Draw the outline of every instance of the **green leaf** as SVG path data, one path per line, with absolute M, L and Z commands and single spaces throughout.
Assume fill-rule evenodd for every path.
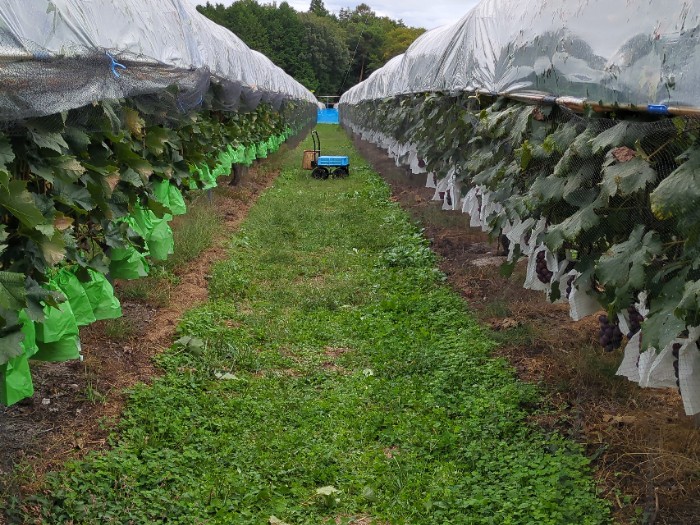
M 532 148 L 529 142 L 527 140 L 522 143 L 521 149 L 516 150 L 516 154 L 520 156 L 520 167 L 522 171 L 526 171 L 533 157 Z
M 603 170 L 603 179 L 601 183 L 608 196 L 612 197 L 618 195 L 623 196 L 627 196 L 642 190 L 646 189 L 647 185 L 654 183 L 657 178 L 657 173 L 644 159 L 637 157 L 628 162 L 620 163 L 616 162 L 610 154 L 609 159 L 605 164 Z
M 56 200 L 78 211 L 84 210 L 89 211 L 96 206 L 88 190 L 83 185 L 65 183 L 58 180 L 54 183 L 53 191 Z
M 3 331 L 2 335 L 0 335 L 0 367 L 11 359 L 20 355 L 23 353 L 22 341 L 24 340 L 24 335 L 19 325 L 16 325 L 15 329 L 11 331 Z
M 8 228 L 4 225 L 0 225 L 0 255 L 3 255 L 2 254 L 7 247 L 7 244 L 4 242 L 8 239 L 9 235 L 6 230 Z
M 30 319 L 36 322 L 44 322 L 44 304 L 55 307 L 66 299 L 64 296 L 58 292 L 46 290 L 37 282 L 33 279 L 26 277 L 25 284 L 27 303 L 27 312 Z
M 64 134 L 67 141 L 78 151 L 84 151 L 88 148 L 91 143 L 91 139 L 89 135 L 82 131 L 74 127 L 69 126 Z
M 70 147 L 68 145 L 60 133 L 50 132 L 43 132 L 34 130 L 30 130 L 30 133 L 34 141 L 39 147 L 53 150 L 61 154 Z
M 126 168 L 128 169 L 122 171 L 119 175 L 120 179 L 121 180 L 135 187 L 144 187 L 144 182 L 141 176 L 135 171 L 131 168 Z
M 614 245 L 600 258 L 596 267 L 596 273 L 604 286 L 609 287 L 626 287 L 633 290 L 642 290 L 646 288 L 645 271 L 654 258 L 662 253 L 663 247 L 657 233 L 653 231 L 645 232 L 645 226 L 640 224 L 636 226 L 627 241 Z
M 534 199 L 543 203 L 547 203 L 554 200 L 558 201 L 562 199 L 567 180 L 565 178 L 557 177 L 551 175 L 547 177 L 540 177 L 534 181 L 530 190 L 529 195 Z
M 59 174 L 64 182 L 74 182 L 78 180 L 81 175 L 85 173 L 86 169 L 75 157 L 69 156 L 61 156 L 51 160 L 51 164 L 53 167 L 55 173 Z
M 24 225 L 32 229 L 46 221 L 44 217 L 36 205 L 32 194 L 26 190 L 26 181 L 16 180 L 5 181 L 0 175 L 0 206 L 14 216 Z
M 580 234 L 597 226 L 600 222 L 600 218 L 595 211 L 596 206 L 593 204 L 579 210 L 562 222 L 551 227 L 546 235 L 546 244 L 551 250 L 555 251 L 562 247 L 565 241 L 575 241 Z
M 682 333 L 686 328 L 685 322 L 675 316 L 672 311 L 659 311 L 650 316 L 643 322 L 642 327 L 643 334 L 642 343 L 643 349 L 654 348 L 660 350 L 664 348 Z
M 46 223 L 44 224 L 36 225 L 35 230 L 39 231 L 43 236 L 49 237 L 53 236 L 55 231 L 55 228 L 53 224 Z
M 332 495 L 340 493 L 340 491 L 334 487 L 332 486 L 326 486 L 316 489 L 316 494 L 324 496 L 332 496 Z
M 680 215 L 697 206 L 700 201 L 700 148 L 694 146 L 679 158 L 683 163 L 658 185 L 656 189 L 650 195 L 653 214 L 661 220 Z
M 632 122 L 623 121 L 597 135 L 591 142 L 592 152 L 598 153 L 609 148 L 627 144 L 625 140 L 632 125 Z M 632 140 L 632 144 L 628 144 L 633 146 L 635 140 Z
M 684 288 L 683 295 L 678 305 L 676 312 L 681 317 L 686 318 L 691 316 L 697 319 L 698 315 L 700 312 L 700 281 L 692 281 L 690 282 L 686 282 Z
M 650 306 L 650 313 L 642 325 L 642 349 L 653 347 L 660 351 L 683 332 L 686 328 L 686 323 L 674 313 L 677 308 L 679 300 L 683 293 L 687 277 L 683 274 L 668 281 L 662 288 L 651 295 Z
M 56 231 L 52 237 L 46 238 L 39 243 L 43 257 L 46 261 L 48 266 L 54 266 L 63 260 L 66 256 L 65 249 L 66 247 L 65 240 L 61 232 Z
M 26 305 L 25 277 L 22 273 L 0 271 L 0 308 L 17 311 L 23 309 Z
M 163 154 L 165 150 L 165 145 L 170 142 L 172 136 L 172 132 L 162 127 L 154 127 L 147 130 L 145 143 L 148 150 L 155 155 L 159 156 Z
M 6 136 L 2 136 L 0 139 L 0 169 L 3 169 L 10 163 L 15 159 L 15 156 L 10 143 Z

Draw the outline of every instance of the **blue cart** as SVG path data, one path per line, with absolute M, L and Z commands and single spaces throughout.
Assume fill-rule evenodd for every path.
M 331 175 L 336 178 L 343 178 L 348 176 L 350 167 L 349 162 L 349 157 L 345 156 L 322 156 L 320 139 L 316 130 L 313 130 L 312 135 L 314 150 L 304 150 L 303 168 L 312 170 L 312 177 L 318 179 L 327 179 Z

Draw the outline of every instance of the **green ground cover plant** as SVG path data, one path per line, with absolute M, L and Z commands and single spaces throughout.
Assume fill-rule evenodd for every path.
M 231 241 L 230 258 L 212 268 L 209 302 L 189 312 L 179 324 L 180 339 L 158 359 L 165 373 L 150 385 L 135 388 L 111 450 L 71 464 L 48 478 L 45 490 L 23 506 L 36 509 L 44 523 L 305 524 L 368 522 L 378 524 L 599 524 L 609 522 L 607 505 L 597 497 L 582 448 L 558 435 L 547 435 L 526 421 L 540 400 L 535 387 L 518 382 L 506 362 L 489 356 L 495 343 L 470 315 L 463 300 L 446 285 L 426 240 L 390 196 L 388 187 L 351 148 L 350 142 L 338 127 L 323 127 L 324 154 L 351 152 L 351 175 L 347 179 L 318 181 L 298 168 L 302 147 L 281 157 L 281 174 L 274 186 L 262 196 Z

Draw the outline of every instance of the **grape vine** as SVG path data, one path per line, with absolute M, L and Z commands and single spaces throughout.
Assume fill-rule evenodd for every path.
M 43 322 L 45 305 L 59 305 L 61 294 L 47 288 L 48 276 L 58 266 L 72 265 L 84 277 L 88 269 L 107 275 L 116 268 L 115 261 L 124 257 L 141 256 L 149 252 L 156 257 L 155 240 L 141 228 L 143 221 L 168 221 L 175 212 L 167 194 L 178 197 L 181 192 L 212 187 L 217 176 L 228 175 L 232 164 L 247 164 L 273 150 L 292 133 L 309 124 L 315 116 L 316 107 L 310 103 L 286 100 L 278 110 L 266 103 L 249 112 L 229 112 L 218 110 L 213 87 L 199 111 L 183 114 L 174 107 L 167 93 L 114 101 L 104 101 L 48 117 L 29 119 L 6 127 L 0 134 L 0 240 L 0 366 L 23 352 L 20 313 L 26 311 L 32 321 Z
M 577 114 L 556 105 L 530 106 L 501 97 L 454 93 L 430 92 L 340 105 L 342 123 L 352 131 L 388 150 L 398 160 L 439 181 L 448 178 L 464 199 L 463 210 L 472 214 L 472 219 L 496 239 L 504 234 L 510 239 L 510 260 L 504 269 L 511 271 L 519 256 L 534 256 L 533 278 L 548 289 L 550 300 L 570 300 L 574 319 L 602 310 L 600 344 L 610 352 L 642 330 L 641 351 L 666 349 L 681 333 L 700 324 L 700 182 L 700 123 L 692 118 L 650 116 L 637 113 Z M 623 334 L 617 317 L 627 315 L 629 330 Z M 641 296 L 645 296 L 644 316 L 636 309 Z M 573 262 L 566 255 L 574 250 L 577 254 Z M 473 200 L 475 189 L 480 202 Z

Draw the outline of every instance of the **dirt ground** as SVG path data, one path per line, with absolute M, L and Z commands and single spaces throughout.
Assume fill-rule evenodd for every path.
M 584 446 L 592 460 L 601 494 L 611 502 L 619 523 L 669 524 L 680 525 L 700 523 L 700 434 L 693 420 L 684 415 L 678 394 L 667 390 L 643 390 L 613 374 L 621 357 L 620 350 L 606 355 L 595 343 L 597 324 L 595 318 L 572 323 L 564 306 L 548 304 L 543 294 L 522 289 L 523 267 L 509 279 L 502 278 L 498 268 L 504 257 L 481 231 L 469 228 L 468 216 L 457 212 L 444 212 L 432 198 L 434 190 L 424 188 L 425 177 L 410 175 L 374 146 L 356 139 L 354 144 L 392 186 L 394 198 L 422 224 L 435 249 L 442 257 L 441 266 L 452 286 L 463 295 L 481 320 L 492 327 L 494 336 L 501 344 L 498 354 L 510 361 L 523 380 L 542 385 L 550 412 L 532 418 L 546 429 L 567 434 Z M 140 382 L 149 382 L 157 373 L 151 358 L 172 344 L 177 321 L 186 310 L 207 299 L 206 277 L 212 263 L 226 256 L 225 237 L 241 223 L 256 198 L 274 181 L 275 171 L 252 169 L 237 188 L 225 186 L 216 193 L 213 204 L 226 221 L 226 233 L 195 261 L 177 272 L 180 282 L 170 290 L 166 307 L 134 301 L 122 301 L 129 337 L 109 337 L 104 321 L 81 331 L 84 361 L 59 364 L 36 363 L 33 367 L 36 394 L 32 398 L 0 412 L 0 491 L 19 496 L 20 487 L 30 491 L 44 473 L 89 451 L 107 447 L 107 436 L 121 413 L 126 397 L 124 389 Z
M 627 524 L 691 525 L 700 523 L 700 431 L 693 418 L 685 416 L 679 394 L 673 390 L 644 389 L 614 374 L 622 357 L 622 349 L 608 354 L 597 345 L 597 315 L 575 323 L 569 318 L 567 305 L 549 304 L 543 293 L 523 289 L 525 269 L 521 264 L 509 279 L 500 275 L 499 266 L 505 259 L 496 243 L 478 229 L 470 228 L 468 214 L 442 211 L 441 204 L 432 200 L 435 190 L 425 187 L 426 175 L 412 175 L 405 167 L 398 167 L 385 151 L 355 137 L 355 146 L 391 186 L 393 197 L 422 225 L 436 252 L 442 257 L 441 266 L 452 286 L 466 299 L 481 321 L 492 328 L 494 336 L 501 345 L 497 353 L 509 361 L 523 380 L 542 386 L 549 412 L 532 418 L 546 429 L 569 435 L 584 446 L 592 461 L 601 495 L 611 501 L 616 521 Z

